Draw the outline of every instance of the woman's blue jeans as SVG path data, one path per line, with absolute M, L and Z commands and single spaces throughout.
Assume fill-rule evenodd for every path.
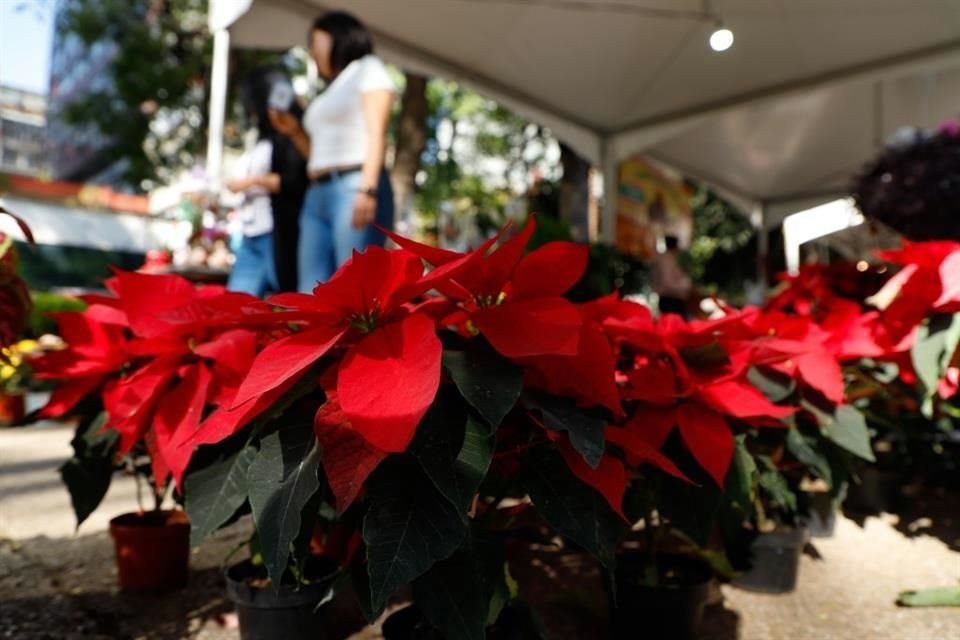
M 230 273 L 227 285 L 227 289 L 231 291 L 248 293 L 261 298 L 267 291 L 277 291 L 277 284 L 272 233 L 268 233 L 255 236 L 244 236 L 235 255 L 235 261 Z
M 386 236 L 372 224 L 363 229 L 357 229 L 352 226 L 353 209 L 362 178 L 361 171 L 353 171 L 345 174 L 337 174 L 327 181 L 310 187 L 306 194 L 300 216 L 300 233 L 298 251 L 298 291 L 305 293 L 311 292 L 316 284 L 326 282 L 339 267 L 351 257 L 354 250 L 362 250 L 371 245 L 383 246 Z M 392 227 L 394 206 L 393 194 L 386 171 L 382 171 L 379 183 L 375 220 L 378 225 L 388 229 Z

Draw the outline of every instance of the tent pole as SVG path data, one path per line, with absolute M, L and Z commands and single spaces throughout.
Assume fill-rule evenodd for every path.
M 756 206 L 751 214 L 751 220 L 757 230 L 758 235 L 757 248 L 757 280 L 760 290 L 765 293 L 769 286 L 768 264 L 769 258 L 769 238 L 766 220 L 766 208 L 764 202 L 759 202 Z
M 226 106 L 227 74 L 229 57 L 230 39 L 229 31 L 225 28 L 215 30 L 214 36 L 213 53 L 211 79 L 206 166 L 206 172 L 211 190 L 219 190 L 221 183 L 223 148 L 223 132 Z
M 612 140 L 608 135 L 601 139 L 600 149 L 601 153 L 601 167 L 604 184 L 604 192 L 600 231 L 600 238 L 603 243 L 610 245 L 615 245 L 616 239 L 616 214 L 618 186 L 618 171 L 619 163 L 612 144 Z

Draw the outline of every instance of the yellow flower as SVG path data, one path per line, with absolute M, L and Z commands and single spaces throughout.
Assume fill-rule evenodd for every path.
M 13 345 L 12 349 L 17 352 L 29 354 L 39 350 L 39 345 L 37 341 L 30 339 L 24 339 Z
M 17 371 L 16 367 L 9 365 L 3 364 L 5 365 L 0 365 L 0 380 L 7 380 L 12 378 Z

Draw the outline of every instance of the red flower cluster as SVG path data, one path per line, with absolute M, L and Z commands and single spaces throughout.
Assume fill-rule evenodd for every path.
M 107 426 L 119 434 L 118 453 L 126 454 L 142 441 L 150 454 L 156 483 L 160 486 L 172 475 L 179 482 L 189 461 L 189 452 L 174 445 L 186 434 L 195 431 L 208 407 L 231 403 L 256 354 L 258 334 L 250 329 L 231 326 L 247 312 L 263 311 L 263 303 L 250 296 L 226 292 L 220 287 L 197 288 L 178 276 L 138 274 L 119 271 L 106 284 L 113 296 L 86 295 L 86 311 L 58 314 L 61 334 L 68 346 L 65 350 L 50 352 L 31 363 L 38 377 L 62 381 L 41 413 L 43 417 L 59 417 L 69 412 L 84 398 L 98 393 L 108 416 Z
M 12 344 L 22 332 L 32 306 L 30 295 L 26 284 L 20 277 L 17 271 L 19 266 L 17 253 L 13 246 L 13 238 L 0 232 L 0 347 Z M 0 212 L 13 218 L 29 242 L 33 242 L 32 234 L 24 221 L 1 207 Z
M 918 330 L 927 318 L 937 314 L 951 314 L 960 311 L 960 243 L 952 241 L 905 242 L 900 249 L 879 252 L 878 256 L 899 270 L 878 288 L 872 284 L 867 288 L 874 293 L 867 300 L 876 307 L 867 309 L 859 298 L 840 295 L 836 280 L 828 277 L 825 269 L 816 265 L 805 267 L 797 276 L 786 279 L 787 285 L 767 303 L 767 309 L 786 310 L 814 319 L 825 333 L 825 344 L 838 361 L 845 362 L 865 358 L 894 363 L 899 367 L 900 377 L 906 384 L 915 384 L 916 378 L 910 352 L 916 342 Z M 941 397 L 946 398 L 956 394 L 960 383 L 960 368 L 951 365 L 944 374 L 938 391 Z
M 315 382 L 327 397 L 314 418 L 324 469 L 341 512 L 358 496 L 368 475 L 390 454 L 406 451 L 442 385 L 443 334 L 462 343 L 484 340 L 498 356 L 521 370 L 526 391 L 568 398 L 578 409 L 605 416 L 596 456 L 586 455 L 571 433 L 545 427 L 542 432 L 558 446 L 573 473 L 601 493 L 619 514 L 630 471 L 649 463 L 681 479 L 685 475 L 659 449 L 675 429 L 693 457 L 721 488 L 734 452 L 734 430 L 738 425 L 779 427 L 797 408 L 771 403 L 747 378 L 752 367 L 769 367 L 791 377 L 833 403 L 842 403 L 843 379 L 826 333 L 811 320 L 751 309 L 716 320 L 687 323 L 671 315 L 656 321 L 644 306 L 609 297 L 577 306 L 562 297 L 586 269 L 587 248 L 560 241 L 523 253 L 534 229 L 532 220 L 508 240 L 499 235 L 468 254 L 445 251 L 394 236 L 401 249 L 390 251 L 374 247 L 358 254 L 311 294 L 281 294 L 264 302 L 210 288 L 195 289 L 177 277 L 119 273 L 108 284 L 114 296 L 90 298 L 87 311 L 60 317 L 68 349 L 37 362 L 40 374 L 65 380 L 45 411 L 49 416 L 62 414 L 87 395 L 99 390 L 111 427 L 120 433 L 122 454 L 143 439 L 153 457 L 158 482 L 171 474 L 179 482 L 197 445 L 218 443 L 277 406 L 298 381 Z M 521 401 L 513 409 L 522 424 L 545 426 L 545 410 Z M 497 439 L 510 440 L 510 428 L 501 428 Z

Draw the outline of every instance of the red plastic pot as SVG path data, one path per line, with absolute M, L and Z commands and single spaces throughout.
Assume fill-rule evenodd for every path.
M 23 394 L 16 394 L 0 393 L 0 426 L 9 426 L 23 422 L 25 415 L 25 402 Z
M 115 544 L 119 583 L 122 590 L 134 592 L 168 592 L 186 585 L 188 573 L 190 523 L 185 513 L 177 510 L 139 513 L 126 513 L 110 520 L 110 532 Z

